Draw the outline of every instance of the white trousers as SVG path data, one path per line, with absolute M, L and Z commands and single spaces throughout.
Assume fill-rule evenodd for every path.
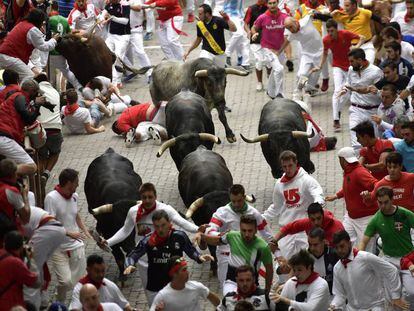
M 155 23 L 154 10 L 150 9 L 146 9 L 148 10 L 145 10 L 146 22 L 146 32 L 149 33 L 153 32 L 155 29 Z
M 351 130 L 353 128 L 360 123 L 367 120 L 371 121 L 371 116 L 377 113 L 377 108 L 371 109 L 364 109 L 357 107 L 351 105 L 349 108 L 349 125 L 351 141 L 351 146 L 356 150 L 360 149 L 361 147 L 357 140 L 356 134 L 355 132 Z M 376 136 L 378 136 L 377 130 L 377 126 L 373 123 L 376 130 Z
M 228 245 L 223 245 L 218 247 L 217 247 L 216 251 L 217 263 L 217 267 L 218 267 L 217 271 L 217 275 L 220 287 L 224 290 L 224 284 L 226 280 L 227 273 L 228 267 L 229 257 L 228 253 L 230 252 L 230 249 Z
M 142 25 L 141 27 L 134 29 L 131 30 L 131 32 L 129 44 L 126 54 L 126 59 L 131 65 L 134 64 L 134 58 L 136 57 L 138 60 L 141 67 L 146 67 L 151 66 L 151 63 L 149 58 L 144 49 L 142 29 Z M 153 70 L 152 69 L 147 72 L 147 75 L 151 74 L 149 72 Z
M 278 58 L 270 49 L 262 48 L 261 51 L 263 59 L 263 65 L 267 67 L 271 67 L 271 72 L 268 81 L 267 92 L 270 97 L 275 97 L 279 94 L 283 94 L 283 88 L 284 68 L 281 62 L 284 57 L 280 54 Z
M 108 47 L 116 56 L 122 60 L 124 60 L 130 39 L 130 35 L 120 35 L 108 34 L 107 38 L 106 38 L 105 42 Z M 117 84 L 121 83 L 122 73 L 118 72 L 115 68 L 115 66 L 113 66 L 112 73 L 112 83 Z
M 219 67 L 224 68 L 226 63 L 226 54 L 216 55 L 211 53 L 207 51 L 202 49 L 200 52 L 199 58 L 206 58 L 211 60 Z
M 227 46 L 225 53 L 230 58 L 232 54 L 235 50 L 239 51 L 242 57 L 242 66 L 249 66 L 250 64 L 249 40 L 247 39 L 247 35 L 243 27 L 244 23 L 243 19 L 238 17 L 231 17 L 231 19 L 235 24 L 237 28 L 237 32 L 233 32 L 230 40 Z
M 136 129 L 136 132 L 140 133 L 141 137 L 139 141 L 145 141 L 151 138 L 148 131 L 150 127 L 154 128 L 161 132 L 165 132 L 166 134 L 166 129 L 162 126 L 153 122 L 149 121 L 145 121 L 139 123 Z
M 253 54 L 255 62 L 255 68 L 260 71 L 263 70 L 264 65 L 265 63 L 265 59 L 263 58 L 263 54 L 261 45 L 259 44 L 250 44 L 250 48 Z
M 364 43 L 360 48 L 364 50 L 366 56 L 366 60 L 373 64 L 375 60 L 376 51 L 374 45 L 373 47 L 372 39 L 371 41 Z
M 347 97 L 344 96 L 338 97 L 338 95 L 341 90 L 346 82 L 347 72 L 338 67 L 333 67 L 334 90 L 332 97 L 333 121 L 334 120 L 338 120 L 340 119 L 339 114 L 340 113 L 347 98 Z
M 310 74 L 309 75 L 309 71 L 313 68 L 317 66 L 319 66 L 321 56 L 315 55 L 317 56 L 312 57 L 306 54 L 302 54 L 300 61 L 300 63 L 297 74 L 297 79 L 298 83 L 301 78 L 302 77 L 306 77 L 308 78 L 308 82 L 306 87 L 304 87 L 308 90 L 309 89 L 314 89 L 318 81 L 320 73 L 320 71 Z
M 55 87 L 58 85 L 57 81 L 57 77 L 56 70 L 59 70 L 63 75 L 73 86 L 73 87 L 77 90 L 82 87 L 82 86 L 73 73 L 73 72 L 70 71 L 69 66 L 66 59 L 61 55 L 50 55 L 50 64 L 49 62 L 50 70 L 50 75 L 49 79 L 52 85 Z
M 0 68 L 5 69 L 10 69 L 16 71 L 19 75 L 20 84 L 21 83 L 27 79 L 33 78 L 34 74 L 30 68 L 29 65 L 25 64 L 22 60 L 3 54 L 0 54 Z
M 34 67 L 35 67 L 41 70 L 45 70 L 44 69 L 47 65 L 49 54 L 49 52 L 47 51 L 41 51 L 35 48 L 33 51 L 29 61 L 29 67 L 33 68 Z
M 56 274 L 58 283 L 57 286 L 57 300 L 61 302 L 65 301 L 68 292 L 73 289 L 74 286 L 85 273 L 86 271 L 86 265 L 85 250 L 83 246 L 82 246 L 70 251 L 70 258 L 66 251 L 57 250 L 53 255 L 51 259 L 51 270 Z
M 181 32 L 183 23 L 183 16 L 174 16 L 174 17 L 163 22 L 161 20 L 160 22 L 158 34 L 160 45 L 167 59 L 183 60 L 184 51 L 182 45 L 180 41 L 180 35 L 175 29 Z
M 63 226 L 52 225 L 53 221 L 50 221 L 51 224 L 47 224 L 35 230 L 35 231 L 28 244 L 33 248 L 33 258 L 39 271 L 39 279 L 42 283 L 42 287 L 44 279 L 43 270 L 43 266 L 61 244 L 65 241 L 66 231 Z M 34 288 L 24 287 L 24 295 L 25 299 L 33 303 L 38 310 L 40 308 L 41 300 L 41 288 Z
M 344 215 L 342 223 L 343 223 L 344 228 L 348 233 L 351 239 L 353 247 L 357 247 L 362 240 L 364 235 L 365 230 L 372 216 L 368 216 L 354 219 L 349 217 L 347 211 Z M 368 244 L 366 248 L 366 251 L 373 253 L 375 252 L 376 238 L 373 237 Z

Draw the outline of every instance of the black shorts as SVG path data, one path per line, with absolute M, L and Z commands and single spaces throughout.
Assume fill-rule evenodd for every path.
M 42 159 L 46 159 L 51 156 L 54 155 L 59 154 L 61 150 L 61 146 L 63 142 L 63 136 L 61 131 L 47 131 L 47 137 L 45 145 L 41 147 L 38 151 L 39 158 Z

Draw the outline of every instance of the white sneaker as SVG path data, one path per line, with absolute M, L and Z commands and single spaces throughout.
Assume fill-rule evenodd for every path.
M 161 145 L 162 141 L 161 142 L 161 137 L 158 129 L 157 129 L 153 127 L 149 127 L 148 132 L 150 136 L 154 142 L 155 145 Z
M 132 147 L 132 145 L 135 139 L 135 130 L 136 129 L 132 128 L 127 132 L 125 140 L 125 146 L 128 148 Z
M 258 84 L 257 82 L 256 91 L 261 92 L 259 91 L 263 91 L 263 83 L 259 82 Z

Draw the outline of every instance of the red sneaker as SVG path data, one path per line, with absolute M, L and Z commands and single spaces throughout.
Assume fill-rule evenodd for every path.
M 192 13 L 188 13 L 188 15 L 187 22 L 190 23 L 194 22 L 195 20 L 194 14 Z
M 324 92 L 328 90 L 329 86 L 329 78 L 327 79 L 323 79 L 322 88 L 321 86 L 321 91 Z

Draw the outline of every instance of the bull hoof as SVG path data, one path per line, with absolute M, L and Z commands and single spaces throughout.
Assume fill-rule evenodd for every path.
M 235 136 L 233 134 L 232 136 L 228 136 L 226 137 L 228 142 L 231 143 L 235 143 L 237 141 Z

